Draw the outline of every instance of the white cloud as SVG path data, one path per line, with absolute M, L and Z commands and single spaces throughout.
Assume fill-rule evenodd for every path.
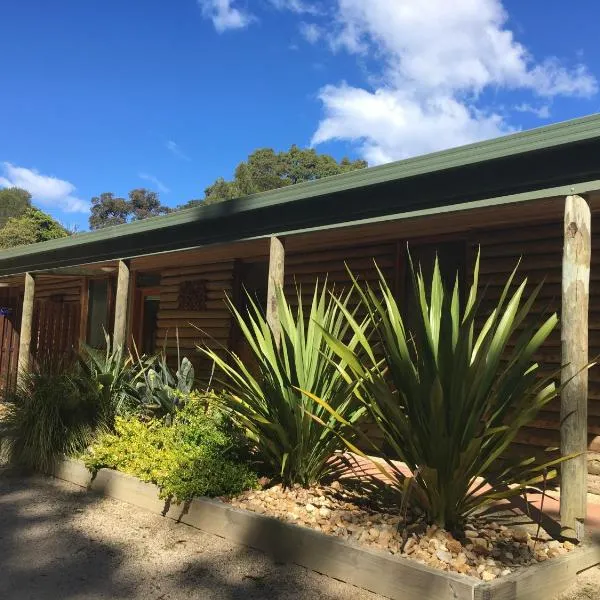
M 87 213 L 89 209 L 89 203 L 75 196 L 76 187 L 69 182 L 52 176 L 43 175 L 36 170 L 17 166 L 5 161 L 2 165 L 3 176 L 0 176 L 0 187 L 19 187 L 28 191 L 35 202 L 45 208 L 58 209 L 62 211 Z
M 546 119 L 550 117 L 550 106 L 546 104 L 539 106 L 535 106 L 529 103 L 524 102 L 514 107 L 514 111 L 525 113 L 530 113 L 542 119 Z
M 175 156 L 183 160 L 187 161 L 191 161 L 191 158 L 182 151 L 181 147 L 174 141 L 168 140 L 165 145 L 168 150 Z
M 323 35 L 323 31 L 317 24 L 313 23 L 301 22 L 299 26 L 299 30 L 301 34 L 305 39 L 305 40 L 311 44 L 316 44 L 320 40 Z
M 320 98 L 324 105 L 326 113 L 312 139 L 313 144 L 334 140 L 348 140 L 360 143 L 362 156 L 371 164 L 378 164 L 501 135 L 511 131 L 498 114 L 485 114 L 471 109 L 451 96 L 439 95 L 418 101 L 411 93 L 395 90 L 380 89 L 373 92 L 342 84 L 337 86 L 327 86 L 320 91 Z
M 270 0 L 270 2 L 277 10 L 288 10 L 297 14 L 306 14 L 317 15 L 322 13 L 322 9 L 316 4 L 307 2 L 304 0 Z
M 225 31 L 245 28 L 255 20 L 255 17 L 250 13 L 234 6 L 236 0 L 197 0 L 204 17 L 211 20 L 217 32 L 222 33 Z
M 374 164 L 500 135 L 512 130 L 504 115 L 482 103 L 483 91 L 504 89 L 549 99 L 555 96 L 588 97 L 597 92 L 597 80 L 583 64 L 570 68 L 553 56 L 537 62 L 524 45 L 517 41 L 507 25 L 508 16 L 500 0 L 376 0 L 337 0 L 327 42 L 334 51 L 343 50 L 367 59 L 374 58 L 382 67 L 371 79 L 378 82 L 369 88 L 352 87 L 344 83 L 325 86 L 319 94 L 325 113 L 312 139 L 315 144 L 337 139 L 355 141 L 365 157 Z
M 170 189 L 160 180 L 156 176 L 143 172 L 138 173 L 138 175 L 141 179 L 145 180 L 151 183 L 161 192 L 165 193 L 169 193 Z

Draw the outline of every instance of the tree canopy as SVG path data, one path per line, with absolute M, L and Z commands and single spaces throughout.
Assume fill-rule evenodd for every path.
M 367 167 L 367 161 L 344 158 L 339 162 L 332 156 L 325 154 L 319 154 L 313 149 L 303 149 L 293 144 L 288 151 L 276 152 L 270 148 L 257 149 L 236 167 L 233 180 L 228 181 L 221 177 L 205 189 L 205 198 L 201 200 L 197 199 L 189 201 L 180 208 L 187 208 L 201 204 L 210 204 L 217 201 L 226 200 L 275 189 L 302 182 L 310 181 Z
M 6 249 L 16 246 L 36 243 L 59 238 L 67 237 L 69 233 L 62 225 L 45 212 L 33 207 L 29 207 L 23 213 L 18 216 L 11 217 L 7 220 L 5 225 L 0 230 L 0 248 Z
M 0 228 L 4 227 L 9 219 L 13 217 L 18 217 L 24 214 L 27 209 L 31 208 L 31 194 L 23 189 L 15 187 L 0 189 Z
M 125 223 L 171 212 L 169 208 L 161 204 L 158 193 L 142 188 L 137 188 L 129 191 L 128 198 L 116 197 L 112 192 L 106 192 L 92 198 L 92 204 L 89 225 L 92 230 Z

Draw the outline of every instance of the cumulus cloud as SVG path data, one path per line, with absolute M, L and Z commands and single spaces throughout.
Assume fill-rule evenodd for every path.
M 170 189 L 160 180 L 156 176 L 143 172 L 137 173 L 140 178 L 151 183 L 157 189 L 161 192 L 165 193 L 169 193 Z
M 192 159 L 187 155 L 186 155 L 178 144 L 172 140 L 168 140 L 165 145 L 168 150 L 176 157 L 186 161 L 190 161 Z
M 555 96 L 588 97 L 597 93 L 597 79 L 581 64 L 569 67 L 555 57 L 546 57 L 538 62 L 507 26 L 508 16 L 500 0 L 427 0 L 370 0 L 338 0 L 333 13 L 334 25 L 328 35 L 329 46 L 335 51 L 343 50 L 362 58 L 376 58 L 382 69 L 371 75 L 377 83 L 369 87 L 358 87 L 340 83 L 324 87 L 318 94 L 325 111 L 312 140 L 316 144 L 336 139 L 356 141 L 363 155 L 374 164 L 492 137 L 513 131 L 504 115 L 483 104 L 481 98 L 484 91 L 502 89 L 550 99 Z
M 254 15 L 242 9 L 234 6 L 236 0 L 197 0 L 204 17 L 211 20 L 217 32 L 222 33 L 228 30 L 244 29 L 255 20 Z
M 89 209 L 89 203 L 75 196 L 76 187 L 71 183 L 53 176 L 43 175 L 36 170 L 17 166 L 5 161 L 2 165 L 3 176 L 0 176 L 0 187 L 19 187 L 28 191 L 36 203 L 44 208 L 57 209 L 66 212 L 77 212 L 86 213 Z

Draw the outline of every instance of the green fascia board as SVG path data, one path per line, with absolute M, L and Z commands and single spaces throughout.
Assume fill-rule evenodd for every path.
M 297 231 L 350 223 L 430 209 L 436 206 L 453 206 L 462 200 L 489 198 L 600 178 L 600 164 L 594 165 L 600 150 L 600 116 L 598 114 L 465 146 L 275 190 L 203 207 L 197 207 L 162 216 L 0 252 L 0 276 L 49 267 L 55 255 L 59 266 L 82 264 L 226 241 L 262 236 L 279 231 Z M 532 162 L 531 172 L 517 173 L 524 161 Z M 502 188 L 508 174 L 515 174 L 510 187 Z M 364 194 L 372 189 L 374 196 L 366 200 Z M 432 200 L 437 186 L 439 202 Z M 580 148 L 580 156 L 575 158 L 573 150 Z M 422 199 L 415 196 L 427 188 Z M 388 194 L 384 201 L 375 194 Z M 341 199 L 349 203 L 342 207 Z M 187 237 L 178 235 L 185 230 Z M 247 225 L 252 222 L 255 230 Z

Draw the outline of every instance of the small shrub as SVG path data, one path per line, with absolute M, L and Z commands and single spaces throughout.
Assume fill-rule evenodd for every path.
M 192 394 L 183 408 L 176 412 L 170 425 L 167 418 L 144 421 L 133 417 L 116 417 L 115 432 L 102 433 L 83 458 L 86 466 L 94 472 L 104 467 L 116 469 L 157 485 L 161 491 L 161 497 L 185 501 L 197 496 L 213 496 L 232 495 L 257 486 L 257 476 L 246 463 L 240 460 L 239 440 L 227 430 L 219 413 L 196 394 Z
M 89 444 L 96 429 L 104 425 L 104 413 L 95 391 L 81 378 L 78 366 L 50 358 L 43 358 L 27 373 L 23 374 L 17 388 L 6 407 L 6 413 L 3 418 L 3 428 L 6 439 L 5 445 L 12 460 L 31 468 L 48 470 L 56 459 L 62 456 L 81 453 Z

